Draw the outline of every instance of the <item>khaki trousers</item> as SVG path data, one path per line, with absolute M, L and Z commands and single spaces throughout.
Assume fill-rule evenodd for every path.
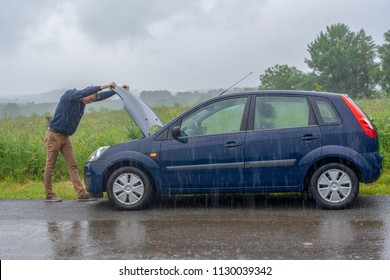
M 48 129 L 46 133 L 46 164 L 44 174 L 44 183 L 46 198 L 49 198 L 55 195 L 52 189 L 52 174 L 54 170 L 59 152 L 63 157 L 68 168 L 69 174 L 72 183 L 78 198 L 79 197 L 86 193 L 82 184 L 78 170 L 77 166 L 77 162 L 75 158 L 73 148 L 69 138 L 69 136 L 62 134 L 53 132 Z

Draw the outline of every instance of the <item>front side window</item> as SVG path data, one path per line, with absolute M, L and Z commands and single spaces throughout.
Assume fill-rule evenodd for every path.
M 308 103 L 305 97 L 290 96 L 261 96 L 256 98 L 256 104 L 254 126 L 254 130 L 275 129 L 301 127 L 303 127 L 310 125 L 310 111 Z
M 215 102 L 204 107 L 184 119 L 183 119 L 181 127 L 181 136 L 197 136 L 228 133 L 241 131 L 240 130 L 247 97 L 242 98 L 234 98 Z

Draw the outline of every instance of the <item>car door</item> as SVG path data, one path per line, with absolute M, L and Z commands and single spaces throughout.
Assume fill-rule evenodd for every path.
M 302 159 L 306 159 L 313 158 L 320 155 L 321 139 L 321 132 L 315 120 L 312 110 L 306 96 L 282 95 L 273 94 L 268 96 L 259 95 L 253 97 L 255 100 L 252 107 L 252 117 L 251 125 L 254 130 L 248 131 L 245 144 L 245 156 L 246 160 L 245 164 L 246 184 L 247 188 L 270 188 L 275 191 L 279 188 L 282 190 L 288 186 L 293 187 L 299 187 L 303 180 L 303 175 L 306 167 Z
M 173 191 L 184 192 L 195 192 L 199 189 L 203 192 L 210 192 L 227 190 L 234 186 L 243 185 L 244 151 L 246 116 L 249 109 L 246 96 L 242 97 L 218 99 L 196 109 L 171 126 L 171 131 L 178 131 L 175 137 L 169 135 L 168 139 L 162 142 L 161 151 L 161 167 L 164 184 Z

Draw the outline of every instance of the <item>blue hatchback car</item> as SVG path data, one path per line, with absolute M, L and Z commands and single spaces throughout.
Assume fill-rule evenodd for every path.
M 317 92 L 291 91 L 262 91 L 244 92 L 220 96 L 206 101 L 185 112 L 164 126 L 150 108 L 137 96 L 119 87 L 113 89 L 122 99 L 126 110 L 140 128 L 145 137 L 108 147 L 101 147 L 92 154 L 86 163 L 84 172 L 87 191 L 97 197 L 102 197 L 103 192 L 107 192 L 109 198 L 116 208 L 123 210 L 139 209 L 146 206 L 154 194 L 198 194 L 280 192 L 294 192 L 308 190 L 318 205 L 328 209 L 341 209 L 351 204 L 359 193 L 359 182 L 370 183 L 375 181 L 380 177 L 382 166 L 382 158 L 378 151 L 378 136 L 376 127 L 365 114 L 347 95 Z

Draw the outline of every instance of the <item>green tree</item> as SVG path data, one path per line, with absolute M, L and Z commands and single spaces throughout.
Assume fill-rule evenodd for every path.
M 264 74 L 260 76 L 260 84 L 259 89 L 264 89 L 273 90 L 277 89 L 292 90 L 314 90 L 313 75 L 307 74 L 299 70 L 295 67 L 291 67 L 287 65 L 276 65 L 272 67 L 267 69 L 266 69 Z
M 370 96 L 373 92 L 375 85 L 372 72 L 376 65 L 374 60 L 376 55 L 374 42 L 371 36 L 366 35 L 365 31 L 362 29 L 358 32 L 352 32 L 348 26 L 342 23 L 326 27 L 326 32 L 321 32 L 314 41 L 308 45 L 308 51 L 311 57 L 304 60 L 319 78 L 318 84 L 326 91 L 349 93 L 352 97 L 365 96 Z
M 386 43 L 378 47 L 378 52 L 380 60 L 380 65 L 379 76 L 380 74 L 379 84 L 384 91 L 385 91 L 387 95 L 390 95 L 390 30 L 384 34 L 384 38 Z

